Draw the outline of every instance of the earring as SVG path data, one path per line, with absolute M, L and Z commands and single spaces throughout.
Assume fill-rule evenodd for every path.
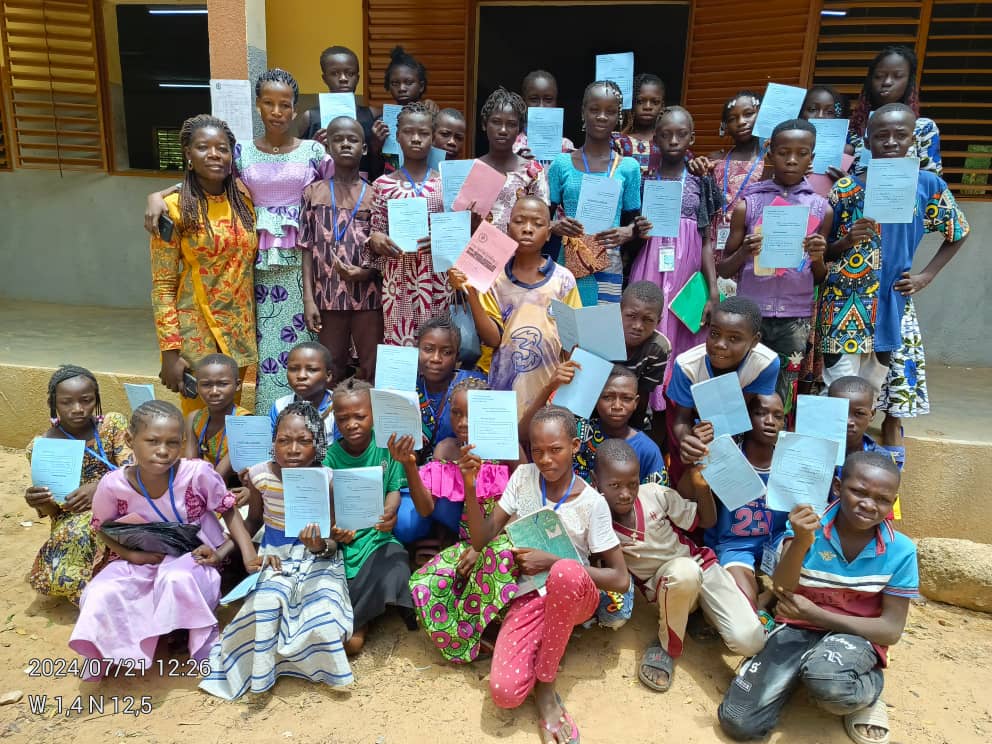
M 60 422 L 60 418 L 57 416 L 50 418 L 51 425 L 54 427 L 58 426 Z
M 96 416 L 95 419 L 97 426 L 101 425 L 104 421 L 104 417 L 102 413 Z
M 719 132 L 719 136 L 722 137 L 726 136 L 726 128 L 724 123 L 721 123 L 718 132 Z
M 192 170 L 192 164 L 191 159 L 188 159 L 187 162 L 187 168 L 188 170 Z
M 584 118 L 582 118 L 581 125 L 581 131 L 585 132 L 586 130 L 586 123 Z

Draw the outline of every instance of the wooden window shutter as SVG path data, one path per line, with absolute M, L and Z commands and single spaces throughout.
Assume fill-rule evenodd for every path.
M 815 1 L 769 0 L 760 4 L 733 0 L 696 0 L 693 5 L 683 87 L 685 106 L 694 116 L 696 136 L 695 153 L 704 154 L 729 146 L 729 140 L 718 136 L 723 103 L 738 90 L 749 89 L 762 94 L 768 82 L 805 86 L 812 63 L 812 48 L 806 49 L 805 40 L 817 29 L 819 4 Z
M 11 127 L 16 139 L 12 150 L 16 164 L 21 167 L 60 168 L 79 170 L 106 170 L 106 152 L 94 12 L 91 0 L 1 0 L 3 53 L 7 63 L 6 79 L 11 105 Z
M 426 67 L 428 72 L 428 87 L 425 97 L 434 101 L 440 108 L 451 107 L 467 113 L 466 63 L 469 26 L 469 0 L 366 0 L 367 13 L 366 32 L 367 88 L 370 100 L 377 104 L 394 102 L 383 87 L 383 77 L 390 60 L 390 50 L 399 44 Z
M 934 0 L 929 15 L 929 32 L 924 39 L 925 49 L 920 51 L 922 72 L 921 89 L 921 113 L 933 119 L 940 129 L 943 176 L 957 197 L 992 199 L 992 131 L 989 127 L 989 115 L 992 111 L 992 2 L 954 2 L 950 0 Z

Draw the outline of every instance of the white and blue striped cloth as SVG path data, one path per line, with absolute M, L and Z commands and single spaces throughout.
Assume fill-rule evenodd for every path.
M 343 646 L 353 629 L 353 615 L 341 552 L 331 559 L 316 559 L 300 542 L 279 546 L 265 546 L 264 553 L 278 555 L 282 562 L 282 571 L 278 573 L 268 567 L 236 616 L 227 626 L 211 650 L 209 660 L 212 672 L 201 681 L 200 688 L 213 695 L 234 701 L 246 692 L 261 693 L 272 687 L 279 676 L 291 676 L 335 686 L 351 685 L 353 677 Z

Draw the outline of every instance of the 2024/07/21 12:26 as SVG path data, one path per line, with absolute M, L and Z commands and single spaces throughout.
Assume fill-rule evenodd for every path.
M 200 677 L 210 675 L 211 668 L 208 660 L 183 659 L 154 659 L 149 663 L 142 659 L 113 659 L 77 658 L 70 659 L 60 658 L 31 658 L 25 671 L 28 676 L 53 679 L 95 677 L 114 678 L 139 677 L 149 672 L 164 677 Z

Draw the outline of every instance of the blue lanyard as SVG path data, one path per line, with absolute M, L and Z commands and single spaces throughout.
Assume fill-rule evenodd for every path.
M 362 183 L 362 190 L 348 219 L 341 228 L 339 233 L 337 222 L 337 210 L 336 199 L 333 180 L 329 180 L 328 184 L 330 188 L 334 223 L 332 228 L 336 244 L 341 241 L 355 217 L 365 195 L 368 185 L 364 180 Z
M 206 433 L 209 427 L 211 418 L 208 411 L 208 416 L 207 421 L 200 433 L 198 440 L 198 453 L 201 458 L 203 455 L 203 445 Z M 226 418 L 225 424 L 222 430 L 221 436 L 214 459 L 215 466 L 219 463 L 221 448 L 226 438 Z M 229 415 L 235 415 L 236 406 L 232 403 L 232 408 Z
M 110 471 L 116 470 L 117 466 L 111 463 L 106 456 L 100 437 L 98 427 L 94 423 L 94 440 L 98 449 L 98 452 L 85 445 L 85 451 L 106 465 Z M 71 440 L 78 439 L 72 435 L 60 425 L 58 427 L 65 437 Z
M 574 485 L 577 476 L 574 471 L 568 488 L 563 494 L 561 499 L 557 502 L 553 508 L 553 511 L 557 511 L 568 499 Z M 545 479 L 542 475 L 540 478 L 541 484 L 541 488 L 542 506 L 547 506 L 546 487 L 547 484 Z
M 422 196 L 423 188 L 430 176 L 431 169 L 429 167 L 426 176 L 418 185 L 410 175 L 405 167 L 399 168 L 411 185 L 417 197 Z
M 723 186 L 723 194 L 727 200 L 724 207 L 724 212 L 729 212 L 732 208 L 751 178 L 757 165 L 762 162 L 767 151 L 767 147 L 763 146 L 755 160 L 752 164 L 736 194 L 732 198 L 728 198 L 729 188 L 729 163 L 733 148 L 726 156 L 724 165 Z
M 588 174 L 592 174 L 584 148 L 584 147 L 579 150 L 582 157 L 585 172 Z M 616 153 L 612 153 L 606 169 L 607 178 L 611 178 L 610 171 L 614 157 L 616 157 Z
M 687 175 L 688 169 L 684 163 L 684 167 L 680 179 L 683 189 L 686 182 Z M 659 165 L 659 169 L 656 174 L 656 180 L 661 181 L 666 180 L 662 178 L 661 170 Z
M 150 496 L 141 479 L 139 466 L 135 466 L 134 471 L 137 482 L 143 495 L 153 509 L 163 522 L 170 522 L 158 508 Z M 171 505 L 177 521 L 181 524 L 184 523 L 178 512 L 175 500 L 173 487 L 174 481 L 175 467 L 170 467 L 169 472 L 168 488 Z

